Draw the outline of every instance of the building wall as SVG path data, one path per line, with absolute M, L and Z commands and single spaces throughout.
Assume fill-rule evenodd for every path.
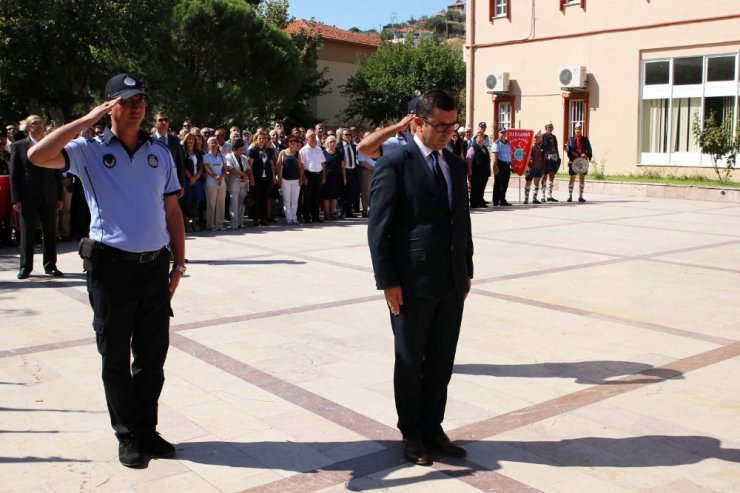
M 328 69 L 326 76 L 331 82 L 328 88 L 332 91 L 328 94 L 315 99 L 315 110 L 319 120 L 329 126 L 338 126 L 346 122 L 341 114 L 346 108 L 348 103 L 346 99 L 341 93 L 341 86 L 345 85 L 350 76 L 354 75 L 358 68 L 358 60 L 361 55 L 370 56 L 376 52 L 377 46 L 365 46 L 347 43 L 342 43 L 325 39 L 323 47 L 318 56 L 318 70 Z
M 699 4 L 691 0 L 655 0 L 585 1 L 585 10 L 578 5 L 567 6 L 561 13 L 558 0 L 535 0 L 531 2 L 515 2 L 509 17 L 489 19 L 489 1 L 468 0 L 468 46 L 474 46 L 468 52 L 468 124 L 484 120 L 491 126 L 495 119 L 492 94 L 486 92 L 485 77 L 488 72 L 508 71 L 511 79 L 510 93 L 514 98 L 515 127 L 541 129 L 545 120 L 553 120 L 555 132 L 563 143 L 565 100 L 557 77 L 560 66 L 587 66 L 588 122 L 586 133 L 591 137 L 595 159 L 606 163 L 607 172 L 635 172 L 640 165 L 653 164 L 687 167 L 708 166 L 708 160 L 695 153 L 678 159 L 659 156 L 648 159 L 641 153 L 642 61 L 690 55 L 740 54 L 740 4 L 735 0 L 716 0 Z M 737 69 L 737 60 L 734 95 L 737 109 Z

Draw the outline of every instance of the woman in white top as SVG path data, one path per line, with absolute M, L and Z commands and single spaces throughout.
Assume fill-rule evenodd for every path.
M 208 151 L 203 157 L 203 163 L 206 175 L 206 221 L 209 231 L 224 230 L 224 215 L 226 191 L 224 160 L 219 151 L 219 146 L 216 137 L 210 137 L 207 141 Z
M 230 199 L 230 229 L 234 230 L 240 228 L 244 228 L 245 200 L 248 190 L 248 186 L 254 186 L 254 179 L 246 157 L 244 155 L 245 143 L 243 139 L 237 138 L 232 144 L 232 151 L 226 156 L 225 161 L 227 172 L 229 176 L 228 185 L 228 191 Z

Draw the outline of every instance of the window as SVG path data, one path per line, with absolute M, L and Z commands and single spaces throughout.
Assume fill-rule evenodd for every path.
M 708 160 L 704 158 L 693 134 L 693 127 L 696 120 L 703 126 L 711 114 L 717 124 L 727 126 L 733 133 L 738 126 L 738 101 L 740 94 L 738 83 L 738 53 L 716 55 L 681 57 L 671 59 L 643 61 L 643 83 L 641 87 L 640 145 L 641 163 L 655 165 L 694 166 L 707 166 Z
M 498 129 L 504 128 L 508 130 L 511 126 L 511 108 L 512 106 L 510 102 L 503 102 L 499 104 L 498 117 Z
M 692 129 L 693 120 L 699 115 L 701 107 L 701 98 L 674 98 L 671 102 L 671 152 L 698 152 L 698 147 L 693 136 Z
M 576 125 L 580 124 L 585 131 L 585 114 L 584 116 L 585 100 L 574 100 L 569 102 L 569 114 L 568 131 L 568 135 L 574 135 L 574 129 Z
M 727 124 L 732 125 L 734 121 L 735 105 L 734 97 L 730 96 L 725 96 L 723 97 L 706 97 L 704 103 L 704 119 L 708 118 L 710 115 L 714 115 L 715 122 L 719 125 Z
M 707 82 L 732 81 L 736 80 L 735 73 L 735 66 L 736 56 L 720 56 L 718 57 L 711 57 L 707 59 Z
M 669 83 L 670 61 L 659 61 L 657 62 L 649 62 L 645 63 L 645 85 L 660 85 Z
M 673 85 L 693 85 L 702 83 L 703 65 L 703 57 L 691 57 L 689 58 L 678 58 L 673 60 Z
M 669 110 L 669 99 L 655 99 L 653 100 L 644 100 L 642 106 L 642 143 L 641 152 L 646 153 L 667 153 L 667 130 Z
M 515 106 L 515 96 L 509 95 L 497 95 L 493 97 L 494 105 L 494 111 L 493 134 L 496 134 L 500 128 L 515 128 L 515 114 L 514 110 Z
M 585 10 L 585 4 L 586 0 L 559 0 L 560 2 L 560 10 L 565 13 L 565 7 L 568 6 L 575 5 L 579 6 L 583 9 Z
M 574 128 L 576 124 L 581 124 L 584 135 L 588 135 L 589 111 L 589 92 L 579 92 L 577 93 L 564 93 L 563 96 L 565 100 L 564 108 L 563 123 L 564 132 L 563 139 L 564 144 L 570 136 L 574 134 Z
M 490 0 L 490 19 L 499 18 L 503 18 L 510 19 L 511 0 Z

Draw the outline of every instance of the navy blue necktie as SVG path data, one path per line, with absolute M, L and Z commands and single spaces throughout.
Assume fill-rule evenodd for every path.
M 444 201 L 445 206 L 449 209 L 448 187 L 447 182 L 445 178 L 441 168 L 439 164 L 439 151 L 433 151 L 431 155 L 434 167 L 434 172 L 436 185 L 439 192 Z

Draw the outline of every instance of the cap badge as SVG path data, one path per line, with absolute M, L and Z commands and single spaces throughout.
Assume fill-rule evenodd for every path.
M 123 81 L 124 85 L 129 86 L 135 86 L 137 83 L 135 79 L 134 79 L 130 76 L 126 76 Z

